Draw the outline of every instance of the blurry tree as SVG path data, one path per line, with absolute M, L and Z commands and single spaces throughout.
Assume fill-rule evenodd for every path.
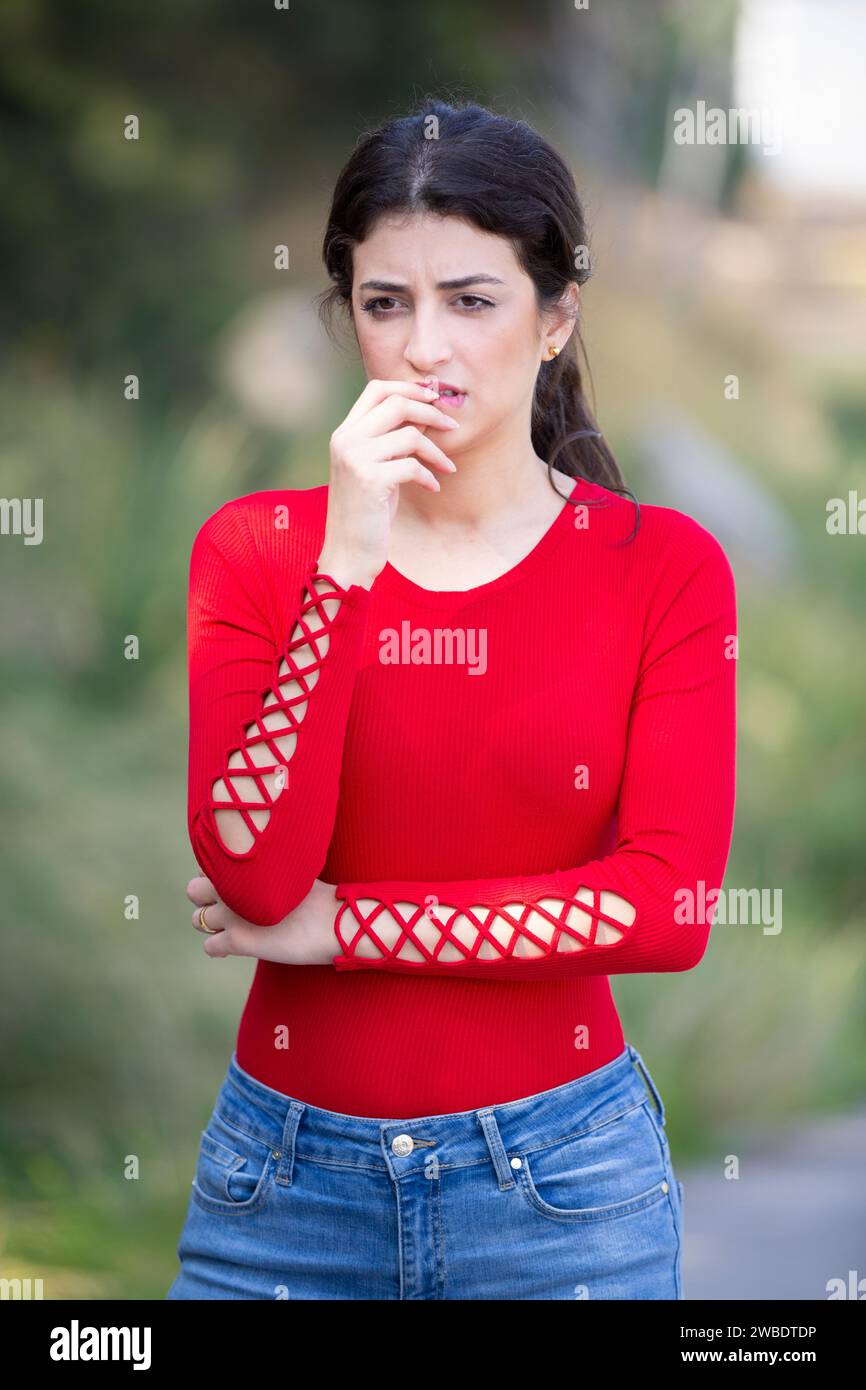
M 673 148 L 672 123 L 675 109 L 702 99 L 709 105 L 728 106 L 732 83 L 732 59 L 739 0 L 723 0 L 708 6 L 674 0 L 610 0 L 584 9 L 550 0 L 551 39 L 543 58 L 545 84 L 559 124 L 580 157 L 619 177 L 651 185 L 670 182 L 668 156 Z M 729 199 L 743 166 L 741 146 L 719 146 L 719 160 L 708 161 L 705 149 L 695 167 L 699 174 L 713 176 L 713 185 L 691 192 L 718 206 Z
M 7 0 L 0 10 L 0 174 L 6 195 L 0 250 L 7 285 L 0 323 L 0 353 L 25 353 L 67 372 L 105 370 L 119 380 L 129 370 L 146 377 L 151 409 L 207 386 L 209 362 L 203 346 L 256 285 L 274 286 L 270 245 L 244 245 L 245 226 L 273 209 L 274 242 L 286 238 L 285 210 L 293 194 L 325 202 L 336 170 L 363 129 L 412 105 L 428 89 L 438 91 L 446 76 L 454 96 L 518 89 L 521 62 L 545 42 L 544 17 L 514 0 L 439 0 L 436 5 L 407 6 L 394 0 L 329 0 L 328 5 L 296 0 L 285 11 L 261 0 L 151 0 L 143 6 L 88 0 L 67 7 L 42 0 Z M 319 246 L 293 247 L 308 274 L 316 273 Z M 138 116 L 140 139 L 124 138 L 124 119 Z

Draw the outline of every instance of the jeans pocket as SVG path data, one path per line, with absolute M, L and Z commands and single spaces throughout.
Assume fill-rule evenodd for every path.
M 620 1218 L 650 1207 L 663 1200 L 669 1190 L 667 1165 L 649 1117 L 648 1102 L 641 1102 L 624 1113 L 557 1142 L 515 1155 L 520 1161 L 516 1169 L 519 1191 L 535 1211 L 552 1219 L 579 1222 L 605 1221 Z
M 212 1212 L 248 1212 L 259 1207 L 268 1190 L 273 1156 L 269 1141 L 233 1124 L 215 1109 L 206 1128 L 202 1133 L 195 1174 L 192 1185 L 192 1194 L 198 1205 Z

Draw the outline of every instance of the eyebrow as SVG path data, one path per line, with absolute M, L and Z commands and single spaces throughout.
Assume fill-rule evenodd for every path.
M 462 289 L 475 284 L 485 283 L 503 285 L 504 281 L 490 274 L 478 273 L 454 279 L 438 282 L 436 288 L 440 290 L 451 290 Z M 379 280 L 367 280 L 360 285 L 359 290 L 374 289 L 392 293 L 408 293 L 408 286 L 399 283 Z

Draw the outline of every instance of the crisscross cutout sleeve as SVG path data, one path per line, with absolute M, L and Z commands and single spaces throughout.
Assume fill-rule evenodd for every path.
M 229 503 L 198 532 L 191 555 L 188 618 L 190 729 L 189 836 L 198 863 L 228 907 L 249 922 L 266 926 L 280 921 L 305 898 L 324 863 L 335 819 L 345 730 L 358 663 L 369 591 L 360 586 L 343 587 L 310 556 L 310 537 L 303 527 L 278 531 L 264 506 L 241 513 Z
M 253 722 L 241 730 L 239 747 L 230 753 L 215 789 L 228 789 L 229 796 L 213 797 L 209 804 L 222 840 L 221 815 L 226 809 L 240 814 L 250 834 L 250 845 L 245 851 L 226 846 L 239 857 L 252 854 L 270 819 L 270 810 L 261 810 L 272 805 L 288 781 L 288 767 L 311 694 L 318 679 L 330 641 L 329 631 L 335 622 L 330 607 L 333 600 L 338 607 L 345 590 L 329 576 L 320 574 L 315 561 L 309 568 L 302 585 L 302 602 L 293 635 L 283 650 L 276 675 Z M 253 799 L 243 799 L 245 787 L 255 792 Z M 227 832 L 236 837 L 227 819 Z M 261 761 L 268 754 L 273 761 Z
M 736 599 L 732 570 L 719 543 L 710 537 L 687 579 L 674 572 L 658 588 L 648 612 L 641 662 L 630 710 L 626 762 L 620 790 L 615 849 L 609 855 L 573 868 L 535 875 L 448 881 L 399 880 L 337 883 L 334 929 L 340 952 L 332 959 L 336 969 L 527 981 L 590 975 L 689 970 L 704 954 L 730 848 L 735 803 Z

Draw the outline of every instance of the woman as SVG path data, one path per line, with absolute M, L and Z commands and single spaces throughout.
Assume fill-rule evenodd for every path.
M 662 1099 L 638 1052 L 623 1036 L 608 976 L 692 969 L 703 956 L 728 854 L 734 813 L 736 608 L 732 571 L 718 540 L 691 518 L 668 507 L 635 505 L 585 403 L 575 347 L 580 287 L 588 276 L 585 224 L 570 170 L 533 129 L 480 108 L 436 102 L 365 137 L 339 175 L 323 246 L 332 288 L 323 305 L 347 307 L 369 383 L 332 437 L 329 486 L 261 492 L 226 503 L 197 533 L 190 568 L 190 836 L 202 873 L 187 888 L 209 956 L 250 955 L 259 960 L 226 1076 L 202 1139 L 170 1298 L 420 1299 L 681 1299 L 682 1190 L 672 1168 Z

